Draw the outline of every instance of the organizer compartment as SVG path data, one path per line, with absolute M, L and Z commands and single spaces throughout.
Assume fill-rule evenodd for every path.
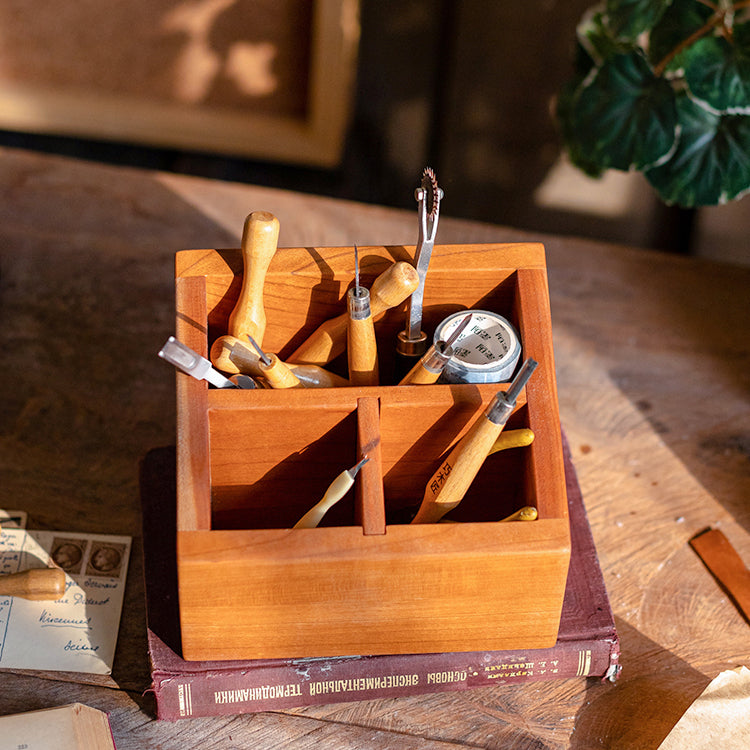
M 424 329 L 430 332 L 447 315 L 467 307 L 493 310 L 508 318 L 519 331 L 526 355 L 541 362 L 505 429 L 529 426 L 536 434 L 532 446 L 496 453 L 487 459 L 462 503 L 447 518 L 461 523 L 408 525 L 435 468 L 501 386 L 495 384 L 238 391 L 212 389 L 178 372 L 178 566 L 183 652 L 187 659 L 237 659 L 550 647 L 556 639 L 569 555 L 565 489 L 543 250 L 538 244 L 436 246 L 425 286 Z M 287 356 L 322 322 L 341 313 L 353 273 L 352 248 L 295 248 L 278 250 L 269 270 L 264 291 L 268 323 L 263 348 Z M 177 253 L 177 337 L 205 356 L 213 340 L 224 333 L 241 285 L 242 262 L 239 251 L 203 251 Z M 333 478 L 358 461 L 357 443 L 371 445 L 374 461 L 363 468 L 354 491 L 332 508 L 318 529 L 293 530 L 289 527 L 321 498 Z M 367 286 L 394 260 L 409 260 L 414 248 L 360 248 L 362 283 Z M 396 334 L 403 327 L 404 306 L 385 313 L 376 323 L 382 373 L 389 373 Z M 496 523 L 523 505 L 536 505 L 540 519 L 522 523 Z

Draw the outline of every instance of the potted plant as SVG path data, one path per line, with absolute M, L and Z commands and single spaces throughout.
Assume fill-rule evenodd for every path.
M 559 94 L 557 112 L 564 142 L 573 164 L 591 176 L 600 176 L 606 169 L 640 170 L 666 203 L 688 208 L 723 203 L 750 192 L 750 0 L 608 0 L 588 10 L 578 26 L 575 74 Z

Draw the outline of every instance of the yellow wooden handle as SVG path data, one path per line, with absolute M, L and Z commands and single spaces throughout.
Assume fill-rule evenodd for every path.
M 65 572 L 59 568 L 39 568 L 8 575 L 0 576 L 0 595 L 7 596 L 15 596 L 35 601 L 52 600 L 60 599 L 65 594 Z
M 420 508 L 412 523 L 434 523 L 460 503 L 502 430 L 503 424 L 494 424 L 484 413 L 479 416 L 466 434 L 450 453 L 448 457 L 428 481 Z
M 424 366 L 421 359 L 404 377 L 398 385 L 421 385 L 434 384 L 440 376 L 440 371 L 435 372 L 431 371 Z
M 347 346 L 349 373 L 350 384 L 357 386 L 367 386 L 378 385 L 379 381 L 378 355 L 376 340 L 372 316 L 358 320 L 350 319 L 348 323 L 347 336 Z
M 294 374 L 289 367 L 274 354 L 267 355 L 271 361 L 270 366 L 261 361 L 260 365 L 263 376 L 272 388 L 277 389 L 304 388 L 303 383 Z
M 513 448 L 530 446 L 534 439 L 534 431 L 528 428 L 519 428 L 519 429 L 503 431 L 495 443 L 491 448 L 488 455 L 492 454 L 499 451 Z
M 288 363 L 303 363 L 323 366 L 341 354 L 346 349 L 349 314 L 345 312 L 340 315 L 324 322 L 286 359 Z M 397 261 L 377 277 L 370 288 L 370 305 L 373 318 L 391 307 L 395 307 L 409 297 L 417 287 L 419 282 L 418 274 L 412 265 L 404 261 Z
M 242 239 L 242 253 L 244 269 L 241 291 L 236 304 L 230 316 L 228 327 L 229 333 L 239 338 L 244 338 L 247 333 L 261 344 L 266 326 L 266 316 L 263 301 L 263 288 L 268 267 L 277 249 L 279 229 L 279 221 L 273 214 L 263 211 L 257 211 L 250 214 L 245 221 Z

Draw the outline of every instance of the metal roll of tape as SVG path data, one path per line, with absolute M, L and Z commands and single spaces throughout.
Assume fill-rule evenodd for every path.
M 444 369 L 439 382 L 448 383 L 485 383 L 504 382 L 510 380 L 521 354 L 521 346 L 518 334 L 508 320 L 498 314 L 482 310 L 468 310 L 455 313 L 441 322 L 436 329 L 433 342 L 444 341 L 466 316 L 469 312 L 473 315 L 466 328 L 453 345 L 453 354 Z

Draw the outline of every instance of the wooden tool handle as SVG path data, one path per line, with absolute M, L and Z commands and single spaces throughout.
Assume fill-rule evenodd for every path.
M 419 361 L 400 382 L 399 385 L 423 385 L 434 384 L 440 376 L 441 372 L 432 372 L 426 368 Z
M 65 594 L 65 583 L 66 579 L 64 571 L 59 568 L 39 568 L 8 575 L 0 576 L 0 595 L 7 596 L 15 596 L 35 601 L 54 600 L 60 599 Z
M 750 571 L 738 553 L 724 534 L 719 529 L 708 529 L 694 537 L 689 542 L 711 572 L 726 589 L 745 617 L 750 623 Z
M 526 428 L 519 428 L 519 429 L 503 431 L 489 451 L 488 456 L 499 451 L 513 448 L 530 446 L 533 441 L 535 436 L 533 430 Z
M 212 364 L 221 371 L 230 375 L 243 373 L 255 377 L 263 375 L 260 365 L 260 357 L 251 347 L 249 343 L 245 343 L 233 335 L 225 335 L 216 339 L 211 348 L 210 357 Z
M 287 359 L 287 363 L 303 363 L 323 366 L 344 352 L 347 343 L 348 313 L 344 311 L 341 315 L 323 322 Z M 416 270 L 406 261 L 397 261 L 376 278 L 370 290 L 370 305 L 373 318 L 388 309 L 402 303 L 418 287 L 419 279 Z
M 267 355 L 271 361 L 271 365 L 266 365 L 261 361 L 260 366 L 264 377 L 272 388 L 279 389 L 300 388 L 304 387 L 303 383 L 296 377 L 289 367 L 274 354 Z
M 487 456 L 490 449 L 497 439 L 503 427 L 490 421 L 485 414 L 481 414 L 464 437 L 456 446 L 427 483 L 422 503 L 417 514 L 411 523 L 434 523 L 460 503 Z
M 419 276 L 416 270 L 410 263 L 403 261 L 398 261 L 376 278 L 370 289 L 371 314 L 375 317 L 386 310 L 399 305 L 413 293 L 419 284 Z
M 266 325 L 266 317 L 263 302 L 263 288 L 268 267 L 277 249 L 279 230 L 279 221 L 273 214 L 263 211 L 250 213 L 245 222 L 241 245 L 244 269 L 241 291 L 236 304 L 229 318 L 228 330 L 230 334 L 242 339 L 248 334 L 261 344 Z
M 348 323 L 347 336 L 347 346 L 349 373 L 350 384 L 357 386 L 368 386 L 379 385 L 379 375 L 377 345 L 372 316 L 360 320 L 350 319 Z

